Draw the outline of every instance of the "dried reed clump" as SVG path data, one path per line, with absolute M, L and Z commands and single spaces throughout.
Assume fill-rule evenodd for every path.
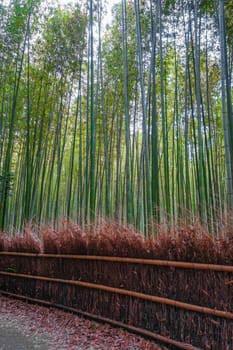
M 48 226 L 46 226 L 41 228 L 41 233 L 42 251 L 44 253 L 51 254 L 55 254 L 59 253 L 59 236 L 58 232 L 54 229 Z
M 103 222 L 97 225 L 86 225 L 85 230 L 86 247 L 88 255 L 103 255 L 110 256 L 141 257 L 143 248 L 144 238 L 142 235 L 136 232 L 131 228 L 115 223 Z
M 14 251 L 19 252 L 36 253 L 40 253 L 41 251 L 41 241 L 34 233 L 29 226 L 26 226 L 23 233 L 16 232 L 15 231 L 13 236 L 9 236 L 5 233 L 0 232 L 0 251 Z
M 227 233 L 226 233 L 224 238 L 219 239 L 218 243 L 219 251 L 219 259 L 223 264 L 227 264 L 230 262 L 231 265 L 233 265 L 233 232 L 229 232 Z
M 86 235 L 78 225 L 73 225 L 68 227 L 67 227 L 62 230 L 58 233 L 57 241 L 58 247 L 58 252 L 61 254 L 86 254 L 87 248 L 87 242 Z
M 148 239 L 136 231 L 131 227 L 124 226 L 114 222 L 103 222 L 96 224 L 85 225 L 83 228 L 73 222 L 66 220 L 58 230 L 48 226 L 41 227 L 39 234 L 40 240 L 36 237 L 31 227 L 25 228 L 24 233 L 15 235 L 11 239 L 2 233 L 0 235 L 0 250 L 19 251 L 25 252 L 65 254 L 95 255 L 143 258 L 170 260 L 233 265 L 233 232 L 224 233 L 224 236 L 218 239 L 210 235 L 199 227 L 190 225 L 173 228 L 171 231 L 160 229 L 158 236 L 152 236 Z
M 88 246 L 88 253 L 96 255 L 119 256 L 128 256 L 135 255 L 134 251 L 137 245 L 132 244 L 133 240 L 133 236 L 136 235 L 131 229 L 124 226 L 116 223 L 111 223 L 105 222 L 98 225 L 93 231 L 93 227 L 90 233 L 89 231 Z
M 67 220 L 63 220 L 62 225 L 58 231 L 50 227 L 46 226 L 41 229 L 42 250 L 44 253 L 59 254 L 86 254 L 87 248 L 87 240 L 85 232 L 81 228 L 80 226 Z
M 41 244 L 40 240 L 33 235 L 33 233 L 32 233 L 27 232 L 22 235 L 18 235 L 11 238 L 8 242 L 8 251 L 24 252 L 29 253 L 40 253 L 41 251 Z
M 5 246 L 6 241 L 6 237 L 4 233 L 2 232 L 0 232 L 0 251 L 2 251 L 7 250 Z
M 174 260 L 181 261 L 198 262 L 213 263 L 217 263 L 219 259 L 219 248 L 217 242 L 213 237 L 209 236 L 197 236 L 195 232 L 191 231 L 180 231 L 175 238 L 174 236 L 163 235 L 159 238 L 158 247 L 155 253 L 154 257 L 161 259 Z

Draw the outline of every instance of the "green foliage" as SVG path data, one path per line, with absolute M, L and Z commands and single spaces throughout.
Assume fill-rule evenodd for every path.
M 227 124 L 231 120 L 232 78 L 232 1 L 224 1 L 224 14 L 221 18 L 225 31 L 219 28 L 219 1 L 162 0 L 158 1 L 120 2 L 112 8 L 112 21 L 103 32 L 103 3 L 95 1 L 75 6 L 48 8 L 39 1 L 14 0 L 8 5 L 0 5 L 0 60 L 0 181 L 0 223 L 2 227 L 21 227 L 25 220 L 41 223 L 49 220 L 57 225 L 58 217 L 66 215 L 82 223 L 91 217 L 107 216 L 122 222 L 128 221 L 145 232 L 149 233 L 149 224 L 155 220 L 162 221 L 172 225 L 181 216 L 199 216 L 211 231 L 216 231 L 227 206 L 226 174 L 227 154 L 233 159 L 231 147 L 224 147 L 228 131 Z M 222 91 L 227 101 L 224 106 Z M 221 45 L 226 42 L 226 49 Z
M 79 7 L 77 7 L 73 10 L 55 9 L 50 18 L 48 18 L 43 36 L 43 41 L 42 43 L 47 62 L 46 67 L 48 71 L 55 71 L 64 74 L 71 74 L 77 72 L 79 70 L 80 60 L 82 59 L 83 51 L 86 45 L 86 31 L 87 19 L 86 15 L 82 13 Z
M 176 2 L 175 0 L 164 0 L 163 3 L 164 1 L 163 8 L 164 14 L 167 15 L 172 14 L 170 13 L 174 10 Z
M 226 28 L 226 32 L 228 43 L 230 48 L 232 47 L 233 33 L 233 14 L 232 1 L 228 0 L 226 0 L 225 3 L 225 14 Z

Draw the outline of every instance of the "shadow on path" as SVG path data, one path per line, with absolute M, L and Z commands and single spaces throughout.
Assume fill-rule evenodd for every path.
M 46 347 L 43 346 L 43 348 L 34 344 L 34 339 L 33 335 L 32 337 L 25 336 L 21 334 L 15 329 L 11 329 L 5 328 L 1 325 L 0 330 L 0 350 L 32 350 L 41 349 L 46 350 Z

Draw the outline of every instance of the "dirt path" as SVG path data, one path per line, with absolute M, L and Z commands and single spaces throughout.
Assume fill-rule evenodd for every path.
M 32 336 L 28 336 L 20 334 L 17 330 L 18 329 L 13 329 L 5 328 L 5 327 L 1 325 L 0 328 L 0 350 L 39 350 L 39 349 L 43 350 L 47 350 L 48 348 L 45 343 L 41 338 L 41 345 L 35 345 L 35 340 Z
M 107 324 L 100 324 L 54 308 L 48 308 L 36 305 L 29 304 L 21 301 L 0 296 L 0 350 L 160 350 L 164 349 L 153 342 L 142 338 L 134 334 L 131 334 L 120 329 L 111 327 Z

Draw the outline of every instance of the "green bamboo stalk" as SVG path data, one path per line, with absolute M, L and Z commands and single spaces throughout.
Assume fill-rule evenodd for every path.
M 126 0 L 122 0 L 122 35 L 123 57 L 123 72 L 124 94 L 124 102 L 125 124 L 125 142 L 126 148 L 125 146 L 126 154 L 125 166 L 126 186 L 126 201 L 127 221 L 131 224 L 133 221 L 134 216 L 133 209 L 133 197 L 131 183 L 130 163 L 131 159 L 131 147 L 130 126 L 129 101 L 128 96 L 129 92 L 128 91 L 128 68 L 127 45 L 127 13 Z
M 89 14 L 90 18 L 90 44 L 89 42 L 90 48 L 90 90 L 90 134 L 90 220 L 94 222 L 95 216 L 95 203 L 96 199 L 95 192 L 95 165 L 96 159 L 95 161 L 96 149 L 96 125 L 94 105 L 94 48 L 93 25 L 93 0 L 90 0 L 90 10 Z

